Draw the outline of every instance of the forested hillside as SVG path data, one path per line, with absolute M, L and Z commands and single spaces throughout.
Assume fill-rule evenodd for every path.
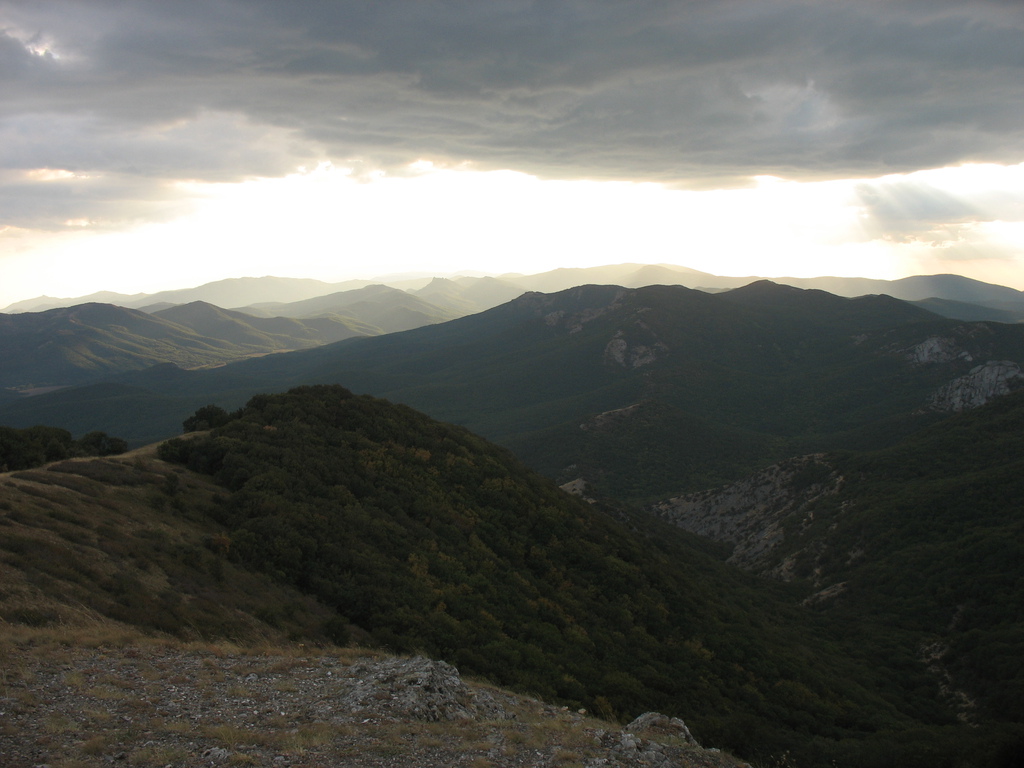
M 207 435 L 167 442 L 161 455 L 213 476 L 226 490 L 208 514 L 224 526 L 233 558 L 316 596 L 346 617 L 353 637 L 396 650 L 421 650 L 508 685 L 608 714 L 629 716 L 650 708 L 685 716 L 699 737 L 750 754 L 800 754 L 800 764 L 885 765 L 891 754 L 907 754 L 901 765 L 955 765 L 1009 737 L 1010 731 L 964 729 L 939 696 L 940 684 L 899 637 L 903 629 L 881 638 L 856 624 L 831 619 L 796 604 L 807 593 L 747 577 L 720 562 L 709 549 L 651 519 L 620 510 L 616 516 L 566 495 L 503 452 L 461 429 L 429 420 L 413 410 L 331 387 L 304 387 L 283 395 L 259 395 L 234 415 L 207 409 L 201 419 L 225 422 Z
M 991 720 L 1024 723 L 1024 504 L 1024 392 L 1016 392 L 927 428 L 887 449 L 813 456 L 789 462 L 729 486 L 667 500 L 652 507 L 654 513 L 682 527 L 728 544 L 734 550 L 730 560 L 764 576 L 803 586 L 813 592 L 806 601 L 815 611 L 870 629 L 871 634 L 891 642 L 902 632 L 908 655 L 917 654 L 944 682 L 944 695 L 967 722 Z

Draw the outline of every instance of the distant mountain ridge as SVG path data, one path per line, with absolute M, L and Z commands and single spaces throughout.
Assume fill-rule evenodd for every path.
M 132 368 L 146 367 L 156 361 L 171 361 L 184 367 L 194 367 L 240 356 L 241 352 L 224 341 L 202 337 L 188 328 L 139 311 L 106 304 L 89 303 L 70 308 L 59 308 L 40 313 L 0 315 L 0 352 L 4 359 L 0 386 L 11 387 L 66 385 L 86 381 Z
M 585 284 L 614 284 L 632 288 L 658 284 L 677 285 L 711 291 L 729 290 L 763 279 L 800 288 L 817 289 L 847 297 L 881 293 L 909 301 L 941 300 L 972 306 L 940 305 L 932 308 L 957 319 L 986 319 L 1017 322 L 1024 320 L 1024 292 L 951 274 L 914 276 L 894 280 L 842 277 L 820 277 L 808 278 L 747 276 L 743 277 L 719 276 L 677 265 L 628 263 L 584 268 L 563 268 L 532 275 L 509 273 L 495 277 L 461 276 L 429 279 L 384 278 L 373 280 L 352 280 L 334 284 L 308 279 L 267 277 L 227 279 L 192 288 L 149 294 L 124 295 L 105 292 L 75 299 L 55 299 L 47 296 L 15 303 L 3 312 L 35 311 L 89 302 L 111 303 L 136 309 L 203 300 L 221 307 L 238 309 L 271 303 L 281 305 L 382 284 L 407 291 L 458 314 L 481 311 L 509 300 L 526 291 L 554 292 Z M 288 311 L 288 317 L 304 311 L 298 307 Z M 988 309 L 979 316 L 978 306 Z
M 370 335 L 381 332 L 377 327 L 350 319 L 343 319 L 336 316 L 317 318 L 320 322 L 282 317 L 255 317 L 242 312 L 227 310 L 203 301 L 196 301 L 183 305 L 177 305 L 154 312 L 152 316 L 175 322 L 203 335 L 224 340 L 242 346 L 252 345 L 258 347 L 291 349 L 297 346 L 306 346 L 332 342 L 358 335 Z
M 210 402 L 233 408 L 257 392 L 279 391 L 302 384 L 333 383 L 411 405 L 439 419 L 465 426 L 512 449 L 531 466 L 560 481 L 584 480 L 599 494 L 640 499 L 719 484 L 786 457 L 810 451 L 884 445 L 942 415 L 938 402 L 984 402 L 988 378 L 972 377 L 971 370 L 990 361 L 1009 361 L 1018 367 L 982 368 L 993 384 L 1019 385 L 1024 379 L 1014 374 L 1024 361 L 1024 325 L 951 321 L 891 297 L 874 295 L 853 299 L 761 281 L 732 291 L 713 294 L 678 286 L 584 286 L 553 294 L 531 293 L 485 312 L 400 333 L 349 339 L 326 346 L 241 362 L 204 372 L 165 368 L 121 374 L 101 398 L 82 390 L 96 422 L 87 424 L 73 407 L 74 392 L 44 395 L 4 407 L 0 418 L 15 427 L 40 422 L 106 431 L 134 441 L 161 437 L 190 410 Z M 143 415 L 125 421 L 116 402 L 127 397 Z
M 5 361 L 0 373 L 0 387 L 21 390 L 79 384 L 127 371 L 170 362 L 185 369 L 215 365 L 257 354 L 313 346 L 363 334 L 380 332 L 378 328 L 339 318 L 325 318 L 315 321 L 255 318 L 196 301 L 151 314 L 114 305 L 93 303 L 35 313 L 0 315 L 0 353 Z
M 153 294 L 135 294 L 131 295 L 103 292 L 77 298 L 61 299 L 45 296 L 15 303 L 5 309 L 4 313 L 21 312 L 34 312 L 92 302 L 116 304 L 124 307 L 141 309 L 149 305 L 190 303 L 194 301 L 203 301 L 227 308 L 267 301 L 296 301 L 343 288 L 319 280 L 270 277 L 241 277 L 217 281 L 192 288 L 164 291 Z M 355 281 L 350 287 L 361 287 L 366 283 L 362 281 Z
M 375 285 L 285 304 L 274 304 L 246 312 L 225 309 L 205 301 L 168 305 L 146 311 L 109 304 L 90 303 L 38 312 L 0 314 L 0 351 L 6 358 L 0 374 L 0 389 L 34 392 L 42 389 L 80 384 L 127 371 L 168 363 L 187 368 L 221 364 L 249 356 L 321 345 L 361 335 L 379 335 L 452 319 L 461 314 L 395 288 Z
M 386 332 L 401 331 L 452 319 L 467 313 L 438 305 L 416 295 L 383 284 L 374 284 L 286 303 L 274 302 L 258 303 L 244 309 L 247 311 L 276 317 L 311 318 L 334 315 L 351 316 L 376 326 Z

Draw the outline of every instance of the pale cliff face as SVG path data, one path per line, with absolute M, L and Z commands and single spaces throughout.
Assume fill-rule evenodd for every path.
M 975 408 L 1024 385 L 1024 376 L 1017 362 L 1010 360 L 989 360 L 973 367 L 969 372 L 953 379 L 934 392 L 928 402 L 929 407 L 937 411 L 958 412 Z M 959 328 L 948 336 L 930 336 L 912 348 L 903 350 L 904 357 L 913 364 L 923 366 L 950 363 L 971 363 L 983 358 L 985 344 L 979 345 L 988 329 L 983 323 Z
M 980 406 L 997 397 L 1008 394 L 1012 390 L 1024 386 L 1024 377 L 1018 364 L 1012 361 L 990 361 L 975 367 L 967 374 L 957 378 L 941 388 L 931 397 L 930 405 L 937 410 L 958 412 Z
M 745 479 L 721 488 L 676 497 L 655 505 L 652 509 L 657 515 L 693 533 L 735 546 L 727 561 L 742 568 L 788 580 L 790 575 L 774 566 L 775 550 L 785 541 L 784 520 L 799 519 L 804 526 L 813 520 L 812 503 L 821 497 L 836 493 L 842 481 L 820 454 L 794 458 L 767 468 Z M 806 482 L 808 470 L 814 470 L 817 476 L 814 482 Z

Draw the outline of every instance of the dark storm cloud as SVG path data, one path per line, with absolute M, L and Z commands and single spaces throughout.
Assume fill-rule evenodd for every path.
M 972 3 L 785 0 L 682 2 L 464 1 L 371 2 L 311 0 L 138 0 L 33 0 L 0 4 L 0 155 L 6 168 L 54 168 L 147 177 L 155 190 L 169 178 L 228 180 L 283 173 L 321 158 L 358 167 L 397 167 L 421 157 L 561 177 L 650 179 L 686 186 L 736 185 L 760 173 L 802 179 L 866 176 L 974 161 L 1024 161 L 1024 13 L 1018 3 Z M 88 208 L 89 186 L 77 198 Z

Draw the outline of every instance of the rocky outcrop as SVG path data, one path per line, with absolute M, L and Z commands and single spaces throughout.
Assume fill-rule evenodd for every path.
M 691 734 L 684 721 L 655 712 L 649 712 L 639 716 L 619 731 L 599 731 L 596 735 L 597 742 L 608 752 L 608 756 L 595 759 L 587 763 L 587 768 L 597 768 L 601 766 L 636 766 L 640 768 L 675 768 L 679 766 L 718 766 L 723 764 L 717 750 L 703 750 Z
M 716 489 L 676 497 L 652 506 L 651 511 L 681 528 L 706 537 L 735 545 L 728 561 L 743 568 L 760 572 L 771 566 L 775 552 L 785 539 L 784 523 L 805 526 L 813 521 L 812 503 L 822 496 L 837 493 L 842 479 L 828 464 L 822 455 L 811 455 L 792 459 L 775 465 L 736 483 Z M 785 579 L 787 573 L 781 571 L 778 576 Z
M 847 589 L 847 582 L 839 582 L 816 592 L 801 601 L 801 605 L 806 606 L 814 606 L 823 604 L 828 602 L 843 594 Z
M 746 763 L 736 763 L 715 749 L 703 749 L 692 736 L 684 722 L 677 718 L 671 718 L 656 712 L 648 712 L 638 717 L 620 731 L 597 731 L 596 740 L 608 756 L 593 758 L 585 763 L 586 768 L 599 768 L 605 766 L 627 766 L 638 768 L 720 768 L 728 765 L 737 768 L 750 768 Z
M 1024 386 L 1024 376 L 1016 362 L 1010 361 L 989 361 L 972 369 L 969 373 L 953 380 L 934 393 L 929 403 L 934 410 L 957 412 L 978 407 L 997 397 L 1007 394 L 1014 389 Z
M 942 697 L 957 714 L 958 720 L 965 723 L 977 723 L 977 701 L 955 684 L 953 675 L 947 663 L 946 658 L 950 650 L 949 645 L 941 640 L 937 640 L 932 642 L 923 644 L 920 650 L 920 658 L 929 673 L 937 680 Z
M 408 719 L 432 722 L 466 719 L 509 719 L 509 715 L 495 699 L 483 690 L 472 691 L 463 681 L 457 669 L 447 663 L 422 657 L 408 659 L 396 658 L 355 665 L 350 672 L 356 683 L 335 704 L 347 710 L 373 709 L 376 713 L 397 719 Z
M 949 337 L 932 336 L 926 339 L 911 349 L 905 351 L 906 358 L 913 363 L 920 364 L 944 363 L 959 360 L 970 362 L 974 360 L 971 354 L 954 339 Z
M 581 496 L 585 496 L 588 484 L 584 478 L 580 477 L 560 485 L 559 488 L 564 491 L 573 495 Z
M 621 310 L 637 292 L 611 286 L 582 286 L 571 290 L 555 294 L 526 293 L 514 302 L 517 306 L 540 318 L 550 327 L 563 330 L 570 335 L 580 333 L 589 323 Z M 635 306 L 622 317 L 617 329 L 604 347 L 603 358 L 606 364 L 633 370 L 651 364 L 668 352 L 669 348 L 643 319 L 647 314 L 653 311 L 651 307 Z
M 969 372 L 950 381 L 932 394 L 928 402 L 929 407 L 935 410 L 949 412 L 958 412 L 978 407 L 1017 388 L 1024 386 L 1024 377 L 1017 362 L 1007 360 L 991 360 L 975 366 Z M 953 369 L 962 371 L 965 363 L 971 363 L 994 351 L 990 342 L 991 330 L 987 325 L 977 323 L 955 328 L 946 336 L 930 336 L 913 347 L 901 350 L 900 354 L 908 361 L 916 365 L 954 364 Z
M 694 746 L 700 746 L 690 732 L 684 721 L 678 718 L 671 718 L 656 712 L 648 712 L 637 717 L 624 728 L 625 732 L 635 734 L 649 738 L 654 738 L 658 737 L 672 739 Z
M 541 318 L 548 326 L 564 328 L 570 335 L 580 332 L 587 323 L 618 309 L 623 305 L 623 300 L 632 292 L 622 288 L 616 288 L 609 293 L 609 286 L 582 286 L 555 294 L 528 292 L 515 300 L 515 304 Z
M 636 403 L 629 406 L 604 412 L 593 417 L 580 425 L 580 429 L 584 431 L 590 431 L 597 430 L 618 423 L 627 419 L 632 416 L 636 415 L 641 407 L 641 403 Z
M 669 349 L 662 341 L 654 341 L 649 344 L 630 344 L 625 337 L 624 333 L 620 329 L 605 346 L 604 359 L 606 363 L 617 365 L 625 368 L 636 369 L 652 363 Z

